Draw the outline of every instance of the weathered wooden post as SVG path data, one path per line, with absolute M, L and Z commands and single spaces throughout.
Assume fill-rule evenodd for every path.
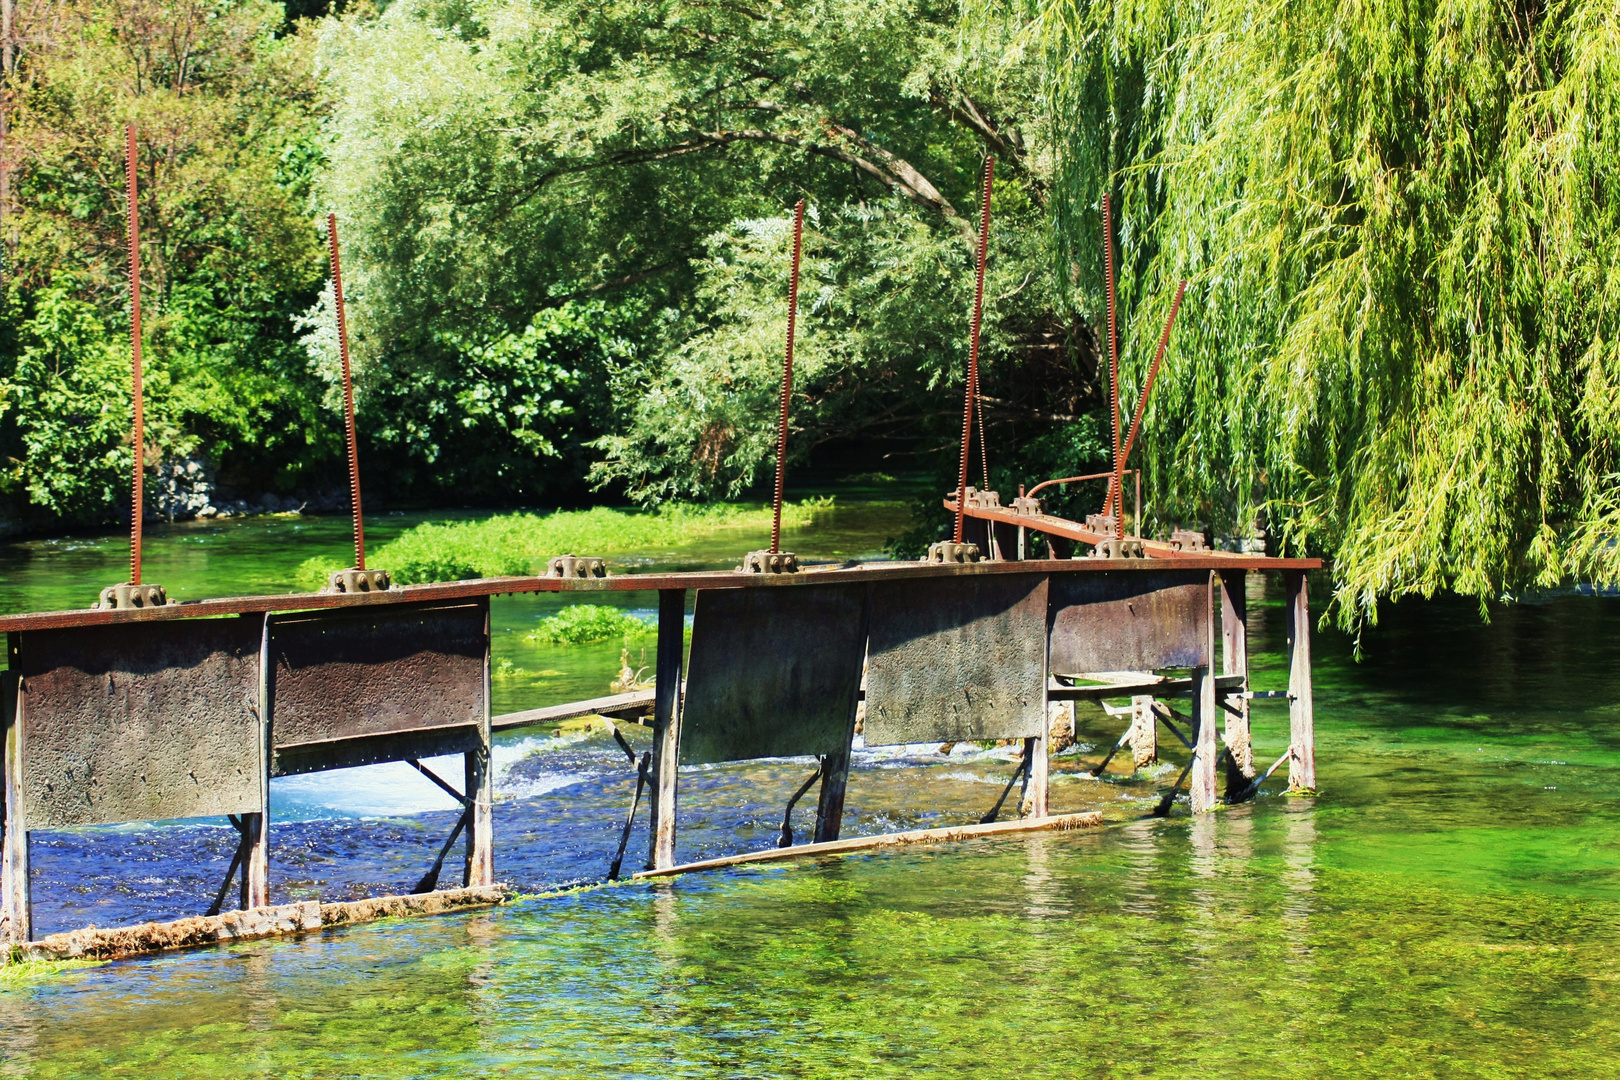
M 247 848 L 242 880 L 241 907 L 248 908 L 269 906 L 268 865 L 269 777 L 273 750 L 271 716 L 273 701 L 269 685 L 270 655 L 269 619 L 267 615 L 259 615 L 261 629 L 257 695 L 261 751 L 260 760 L 260 812 L 243 815 L 243 830 Z
M 1050 728 L 1048 723 L 1039 736 L 1024 739 L 1024 752 L 1028 761 L 1029 779 L 1027 795 L 1021 808 L 1025 817 L 1046 817 L 1049 813 L 1050 759 Z
M 1247 574 L 1242 570 L 1221 572 L 1222 674 L 1242 676 L 1243 681 L 1234 708 L 1225 710 L 1225 743 L 1229 754 L 1227 772 L 1227 796 L 1245 788 L 1255 775 L 1249 717 L 1246 617 Z
M 686 596 L 685 589 L 661 589 L 659 595 L 654 712 L 654 736 L 649 869 L 662 869 L 674 865 L 677 819 L 678 774 Z
M 1215 651 L 1214 594 L 1220 578 L 1213 572 L 1209 575 L 1206 614 L 1204 621 L 1205 638 L 1202 652 L 1207 662 L 1192 669 L 1192 711 L 1195 730 L 1195 757 L 1191 778 L 1191 809 L 1196 814 L 1212 810 L 1217 806 L 1216 760 L 1219 753 L 1215 722 L 1217 705 L 1214 659 Z
M 4 929 L 4 940 L 7 945 L 25 944 L 31 937 L 31 909 L 29 889 L 28 839 L 21 809 L 21 758 L 23 694 L 18 669 L 16 635 L 8 635 L 9 668 L 0 679 L 0 722 L 4 728 L 4 803 L 3 836 L 0 841 L 0 922 Z
M 1310 636 L 1310 616 L 1308 596 L 1308 574 L 1304 571 L 1284 571 L 1284 578 L 1287 613 L 1287 644 L 1289 659 L 1289 695 L 1291 754 L 1289 762 L 1289 792 L 1314 792 L 1316 788 Z
M 1140 769 L 1157 761 L 1157 719 L 1154 712 L 1155 698 L 1150 695 L 1133 695 L 1131 699 L 1131 726 L 1128 732 L 1134 769 Z
M 474 749 L 464 752 L 464 773 L 466 798 L 471 802 L 471 817 L 467 834 L 464 886 L 494 885 L 492 811 L 493 789 L 493 771 L 491 765 L 491 636 L 489 599 L 483 600 L 483 705 L 480 726 L 480 745 Z

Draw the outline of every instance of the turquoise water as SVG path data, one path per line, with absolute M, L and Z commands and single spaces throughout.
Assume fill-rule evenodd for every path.
M 1581 1077 L 1613 1075 L 1620 1052 L 1620 664 L 1620 600 L 1566 594 L 1493 609 L 1487 625 L 1467 602 L 1401 603 L 1388 610 L 1357 663 L 1341 635 L 1316 635 L 1319 797 L 1284 799 L 1275 780 L 1256 803 L 1191 820 L 1183 804 L 1165 821 L 1140 816 L 1183 763 L 1178 756 L 1143 776 L 1082 777 L 1122 722 L 1083 713 L 1083 752 L 1056 760 L 1053 810 L 1102 809 L 1110 824 L 1096 832 L 1011 839 L 535 895 L 496 912 L 408 921 L 9 980 L 0 991 L 0 1076 L 405 1076 L 888 1077 L 934 1076 Z M 504 744 L 496 810 L 497 876 L 531 890 L 603 874 L 633 779 L 600 735 L 525 733 Z M 295 812 L 273 821 L 271 874 L 278 896 L 380 892 L 418 874 L 454 815 L 384 775 L 357 770 L 334 775 Z M 206 904 L 230 854 L 224 829 L 198 824 L 49 834 L 34 842 L 41 922 L 68 925 L 190 913 Z M 974 819 L 1012 768 L 1003 751 L 911 749 L 859 755 L 845 834 Z M 771 762 L 683 771 L 682 858 L 770 846 L 784 801 L 808 766 Z M 287 519 L 156 538 L 147 576 L 219 593 L 221 562 L 256 564 L 265 592 L 321 543 L 343 548 L 343 523 Z M 0 548 L 0 611 L 83 602 L 118 575 L 118 541 Z M 513 707 L 603 692 L 619 646 L 543 650 L 521 639 L 546 607 L 517 603 L 498 620 L 497 656 L 541 677 L 507 690 Z M 1251 642 L 1257 687 L 1282 685 L 1279 597 L 1257 581 Z M 880 546 L 891 511 L 851 508 L 824 546 L 862 555 Z M 756 544 L 726 538 L 685 551 L 650 554 L 646 565 L 717 565 Z M 1286 744 L 1286 715 L 1277 703 L 1256 704 L 1256 760 L 1272 761 Z

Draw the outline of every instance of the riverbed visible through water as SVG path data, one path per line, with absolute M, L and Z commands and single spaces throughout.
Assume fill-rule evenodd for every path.
M 1183 800 L 1167 820 L 1144 816 L 1184 763 L 1181 753 L 1143 774 L 1091 780 L 1082 772 L 1123 728 L 1100 712 L 1080 713 L 1080 748 L 1053 761 L 1052 811 L 1103 810 L 1107 828 L 693 875 L 661 883 L 569 888 L 605 876 L 635 777 L 603 733 L 518 731 L 497 737 L 496 875 L 529 895 L 497 911 L 413 920 L 49 973 L 0 976 L 0 1076 L 291 1077 L 1525 1077 L 1614 1075 L 1620 1051 L 1620 599 L 1569 592 L 1491 606 L 1487 624 L 1473 602 L 1399 602 L 1365 635 L 1361 660 L 1337 631 L 1318 631 L 1314 644 L 1319 797 L 1286 799 L 1279 775 L 1254 803 L 1191 820 Z M 450 801 L 405 765 L 279 779 L 272 784 L 271 899 L 341 899 L 409 889 L 455 822 Z M 207 906 L 229 863 L 235 833 L 221 822 L 185 822 L 33 834 L 35 932 L 193 915 Z M 347 519 L 282 517 L 159 528 L 148 534 L 145 576 L 179 598 L 288 591 L 302 559 L 345 552 Z M 849 789 L 845 836 L 976 820 L 1012 773 L 1011 749 L 929 746 L 859 751 Z M 773 847 L 783 804 L 814 764 L 794 760 L 683 769 L 679 858 Z M 527 636 L 566 600 L 530 596 L 494 600 L 497 713 L 609 693 L 625 642 L 549 647 Z M 82 607 L 125 572 L 122 537 L 52 539 L 0 545 L 0 613 Z M 783 543 L 812 560 L 872 557 L 907 524 L 903 505 L 844 504 Z M 1256 689 L 1284 686 L 1278 583 L 1255 579 L 1251 591 L 1251 663 Z M 741 532 L 617 559 L 616 572 L 729 566 L 764 538 Z M 1255 703 L 1256 760 L 1269 763 L 1287 746 L 1282 703 Z M 655 593 L 593 596 L 651 618 Z M 421 517 L 368 520 L 368 540 L 379 544 Z M 651 665 L 652 639 L 630 643 L 632 665 Z M 793 822 L 802 838 L 814 813 L 809 798 Z M 643 809 L 631 856 L 646 853 Z

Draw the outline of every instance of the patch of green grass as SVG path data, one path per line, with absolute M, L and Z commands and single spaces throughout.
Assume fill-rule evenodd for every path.
M 616 607 L 584 604 L 577 604 L 565 608 L 557 614 L 542 620 L 534 632 L 526 636 L 529 640 L 552 645 L 573 645 L 606 640 L 618 637 L 631 638 L 653 633 L 654 627 L 646 621 L 626 614 Z
M 771 521 L 770 507 L 735 504 L 688 505 L 668 504 L 652 511 L 621 510 L 598 507 L 582 511 L 560 511 L 548 514 L 519 513 L 496 515 L 479 521 L 422 523 L 370 553 L 367 564 L 388 570 L 394 582 L 404 584 L 458 580 L 477 577 L 520 576 L 543 572 L 550 558 L 564 554 L 599 556 L 679 545 L 722 530 L 768 529 Z M 324 586 L 330 573 L 348 564 L 329 557 L 307 559 L 296 571 L 299 586 L 313 591 Z M 832 497 L 783 504 L 783 525 L 788 527 L 804 526 L 834 505 Z

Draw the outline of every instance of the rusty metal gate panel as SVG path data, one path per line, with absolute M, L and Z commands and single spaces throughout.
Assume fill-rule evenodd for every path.
M 471 750 L 483 745 L 487 703 L 487 600 L 270 616 L 269 627 L 269 695 L 273 776 Z
M 1051 590 L 1050 671 L 1066 674 L 1109 671 L 1149 671 L 1162 668 L 1202 666 L 1212 662 L 1206 651 L 1209 622 L 1212 618 L 1210 576 L 1209 571 L 1135 571 L 1053 574 Z
M 863 732 L 867 745 L 1039 736 L 1045 722 L 1047 578 L 1042 574 L 955 577 L 879 584 L 874 587 L 867 672 L 867 708 Z
M 32 631 L 21 635 L 23 816 L 28 828 L 51 828 L 258 812 L 263 800 L 263 736 L 257 711 L 262 617 L 244 616 L 153 624 Z
M 865 584 L 698 591 L 680 745 L 682 763 L 703 763 L 760 758 L 840 753 L 847 748 L 859 686 L 865 634 Z

